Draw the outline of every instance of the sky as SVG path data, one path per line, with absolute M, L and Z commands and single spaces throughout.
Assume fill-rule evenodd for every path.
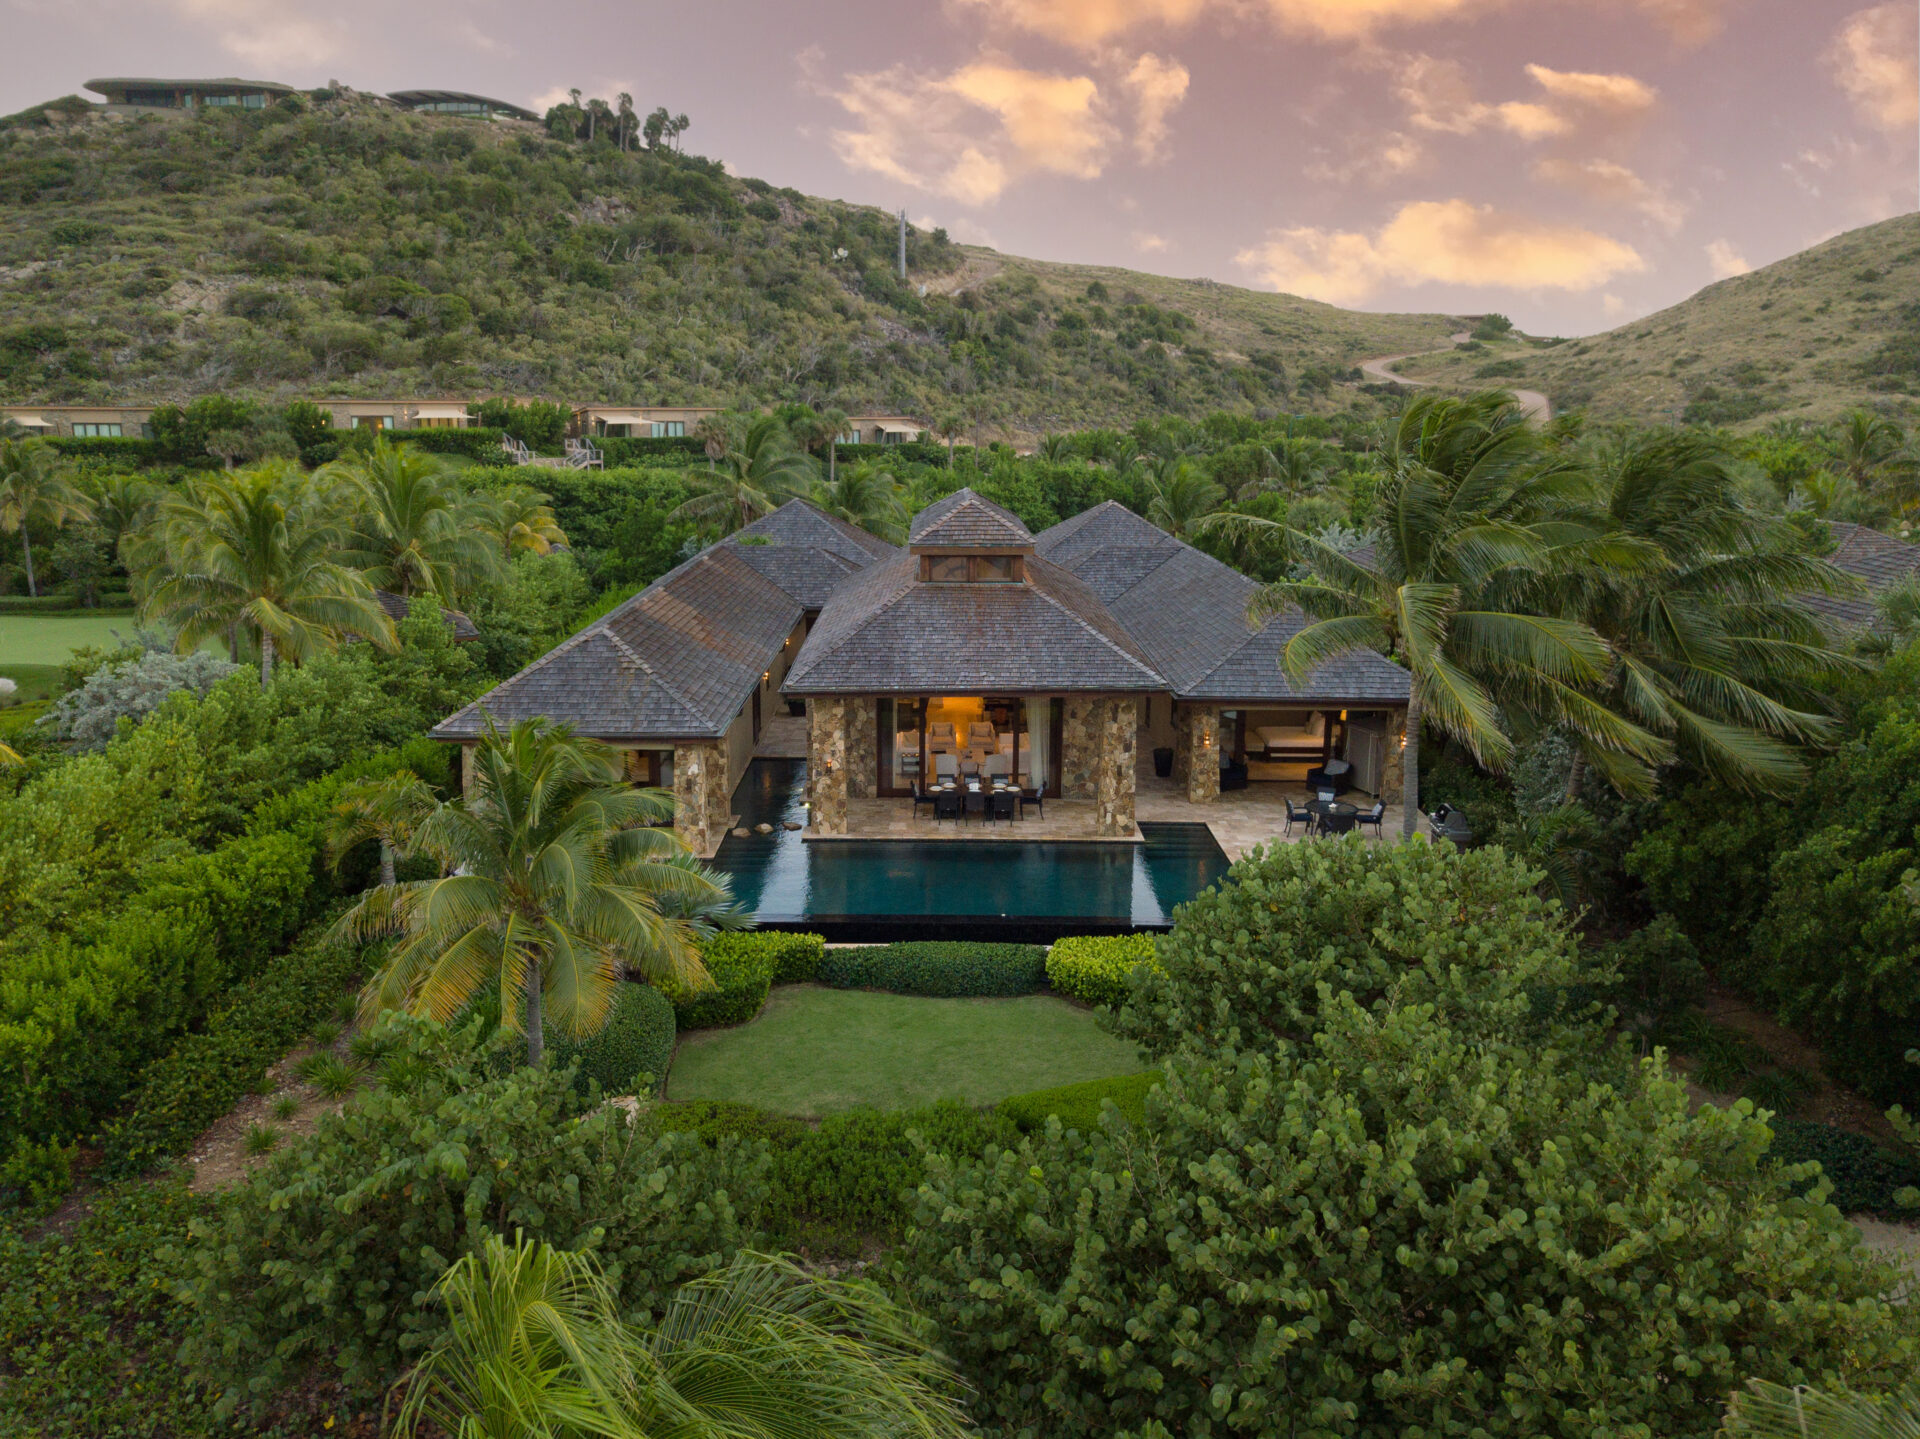
M 1915 65 L 1918 0 L 1354 0 L 701 0 L 669 6 L 654 0 L 0 0 L 0 114 L 73 91 L 94 75 L 243 76 L 312 87 L 334 79 L 361 90 L 449 87 L 543 108 L 572 88 L 691 116 L 685 146 L 780 186 L 906 211 L 915 222 L 1012 253 L 1282 290 L 1369 311 L 1505 312 L 1530 333 L 1577 335 L 1608 329 L 1846 230 L 1916 209 L 1920 88 Z

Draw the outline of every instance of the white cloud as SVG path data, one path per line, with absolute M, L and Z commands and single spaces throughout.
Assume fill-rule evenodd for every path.
M 1704 248 L 1714 280 L 1723 280 L 1751 273 L 1753 267 L 1740 251 L 1729 241 L 1723 238 L 1711 242 Z
M 1890 131 L 1908 132 L 1920 121 L 1920 42 L 1913 6 L 1902 3 L 1881 5 L 1854 13 L 1842 26 L 1825 55 L 1826 62 L 1837 83 L 1848 94 L 1858 112 L 1871 123 Z
M 1558 71 L 1536 64 L 1526 65 L 1526 72 L 1545 93 L 1545 101 L 1481 102 L 1463 66 L 1457 61 L 1416 54 L 1403 57 L 1393 83 L 1395 94 L 1407 108 L 1411 124 L 1420 129 L 1463 136 L 1486 128 L 1503 129 L 1524 139 L 1537 141 L 1581 130 L 1607 129 L 1649 111 L 1656 102 L 1656 92 L 1642 81 L 1628 75 Z
M 1304 170 L 1305 177 L 1317 183 L 1347 185 L 1358 181 L 1379 184 L 1413 171 L 1425 159 L 1426 151 L 1417 138 L 1396 131 L 1379 134 L 1348 136 L 1339 160 L 1324 150 Z
M 1140 56 L 1126 75 L 1124 85 L 1134 101 L 1136 110 L 1134 147 L 1142 162 L 1151 163 L 1164 157 L 1171 115 L 1184 102 L 1190 83 L 1190 71 L 1178 61 L 1148 53 Z
M 1170 247 L 1170 242 L 1164 237 L 1154 233 L 1145 231 L 1134 231 L 1132 238 L 1133 247 L 1139 252 L 1149 254 L 1165 253 Z
M 250 65 L 266 68 L 332 60 L 346 52 L 347 29 L 339 19 L 313 19 L 291 0 L 170 0 L 172 9 L 184 18 L 207 27 L 220 47 Z
M 1650 86 L 1634 77 L 1623 74 L 1557 71 L 1538 64 L 1528 64 L 1525 68 L 1528 75 L 1554 98 L 1572 105 L 1627 114 L 1637 114 L 1651 109 L 1657 101 L 1657 92 Z
M 1628 312 L 1628 305 L 1624 297 L 1611 293 L 1607 293 L 1602 296 L 1601 304 L 1603 313 L 1610 319 L 1619 319 L 1625 317 Z
M 1652 185 L 1627 166 L 1605 159 L 1575 160 L 1549 157 L 1538 162 L 1533 169 L 1534 178 L 1571 190 L 1599 203 L 1636 209 L 1670 233 L 1678 231 L 1688 214 L 1686 206 L 1675 200 L 1663 189 Z
M 1458 200 L 1408 203 L 1377 235 L 1302 227 L 1274 232 L 1265 242 L 1238 253 L 1237 262 L 1277 289 L 1335 303 L 1362 303 L 1390 284 L 1413 286 L 1434 283 L 1523 291 L 1547 289 L 1590 291 L 1618 275 L 1645 270 L 1645 262 L 1633 248 L 1611 237 L 1575 226 L 1552 224 Z
M 1030 174 L 1053 174 L 1088 180 L 1100 176 L 1117 133 L 1095 80 L 1085 75 L 1063 75 L 1027 70 L 989 56 L 945 75 L 928 74 L 900 64 L 881 71 L 849 76 L 830 92 L 855 123 L 831 136 L 844 163 L 974 206 L 990 204 L 1011 184 Z

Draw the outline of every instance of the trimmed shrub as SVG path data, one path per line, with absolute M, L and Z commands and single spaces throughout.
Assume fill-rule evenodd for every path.
M 131 1111 L 107 1127 L 101 1168 L 105 1177 L 129 1177 L 143 1172 L 156 1161 L 184 1151 L 203 1130 L 261 1084 L 268 1067 L 281 1058 L 356 985 L 363 968 L 361 951 L 328 944 L 318 929 L 234 996 L 234 1003 L 209 1019 L 204 1030 L 181 1037 L 167 1054 L 140 1075 Z
M 597 1083 L 604 1095 L 622 1095 L 640 1092 L 636 1086 L 642 1075 L 650 1076 L 650 1093 L 658 1094 L 664 1083 L 671 1061 L 676 1036 L 673 1004 L 657 990 L 645 984 L 625 983 L 620 986 L 607 1025 L 599 1034 L 578 1043 L 550 1025 L 547 1029 L 547 1052 L 555 1068 L 576 1063 L 575 1088 L 585 1095 L 589 1082 Z
M 234 1400 L 264 1402 L 310 1367 L 326 1367 L 350 1385 L 385 1384 L 445 1329 L 444 1308 L 417 1302 L 454 1263 L 497 1230 L 594 1252 L 617 1291 L 624 1321 L 643 1325 L 659 1317 L 674 1287 L 726 1264 L 751 1237 L 742 1218 L 765 1203 L 767 1160 L 750 1145 L 635 1130 L 626 1111 L 606 1104 L 589 1111 L 561 1071 L 510 1064 L 510 1037 L 477 1048 L 472 1030 L 455 1034 L 433 1023 L 394 1015 L 377 1032 L 391 1046 L 382 1083 L 364 1092 L 226 1198 L 213 1218 L 194 1226 L 184 1297 L 195 1314 L 183 1358 Z
M 1160 1070 L 1076 1083 L 1009 1097 L 996 1105 L 996 1112 L 1013 1122 L 1023 1132 L 1044 1131 L 1049 1117 L 1058 1116 L 1063 1126 L 1089 1133 L 1097 1131 L 1106 1100 L 1112 1100 L 1127 1123 L 1138 1127 L 1145 1123 L 1145 1095 L 1163 1079 Z
M 1143 964 L 1158 968 L 1154 936 L 1146 934 L 1119 936 L 1068 937 L 1056 941 L 1046 955 L 1046 977 L 1055 991 L 1091 1004 L 1117 1006 L 1126 1000 L 1134 971 Z
M 701 953 L 714 987 L 693 993 L 667 979 L 657 986 L 673 1003 L 678 1030 L 728 1026 L 752 1019 L 764 1004 L 773 984 L 806 982 L 814 977 L 824 951 L 824 940 L 816 934 L 767 931 L 720 933 L 704 943 Z
M 772 956 L 772 981 L 776 986 L 814 981 L 826 952 L 824 937 L 817 934 L 766 930 L 725 936 L 727 940 L 751 940 Z
M 1795 1188 L 1808 1193 L 1822 1176 L 1834 1186 L 1826 1201 L 1845 1213 L 1866 1212 L 1910 1217 L 1911 1211 L 1900 1203 L 1901 1191 L 1911 1186 L 1920 1186 L 1920 1159 L 1891 1149 L 1864 1136 L 1827 1125 L 1775 1117 L 1770 1123 L 1775 1135 L 1769 1157 L 1784 1165 L 1796 1165 L 1817 1161 L 1822 1175 L 1799 1180 Z
M 916 941 L 877 946 L 839 948 L 827 952 L 818 969 L 819 982 L 839 989 L 869 989 L 929 997 L 1007 997 L 1036 993 L 1046 985 L 1046 950 L 1039 945 L 933 941 Z

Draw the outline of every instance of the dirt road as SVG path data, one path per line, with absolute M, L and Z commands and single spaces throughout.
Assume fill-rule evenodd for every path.
M 1362 361 L 1359 366 L 1363 374 L 1375 382 L 1395 384 L 1416 388 L 1428 386 L 1432 383 L 1403 376 L 1395 372 L 1392 367 L 1406 360 L 1428 354 L 1446 353 L 1442 349 L 1397 355 Z M 1514 390 L 1514 394 L 1523 411 L 1536 422 L 1543 424 L 1552 418 L 1551 404 L 1547 396 L 1539 392 L 1528 390 Z M 1471 339 L 1471 334 L 1463 332 L 1450 337 L 1453 344 L 1458 345 Z

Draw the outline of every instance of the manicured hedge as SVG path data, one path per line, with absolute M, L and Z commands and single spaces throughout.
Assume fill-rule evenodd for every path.
M 130 632 L 134 626 L 136 611 L 128 604 L 124 590 L 117 594 L 102 594 L 102 604 L 90 607 L 79 605 L 71 594 L 62 590 L 56 593 L 44 593 L 37 596 L 19 595 L 0 595 L 0 614 L 27 614 L 51 617 L 101 617 L 124 618 Z
M 1118 1005 L 1126 1000 L 1131 976 L 1141 963 L 1158 967 L 1154 938 L 1147 934 L 1116 936 L 1070 937 L 1057 940 L 1046 955 L 1046 978 L 1057 992 L 1093 1004 Z
M 673 1003 L 678 1031 L 727 1026 L 751 1020 L 764 1004 L 773 984 L 802 982 L 813 977 L 825 945 L 820 935 L 759 931 L 719 934 L 705 944 L 701 953 L 714 987 L 694 993 L 670 981 L 663 981 L 659 987 Z
M 123 462 L 132 468 L 156 462 L 164 457 L 158 441 L 137 436 L 118 436 L 49 436 L 44 440 L 49 449 L 67 459 L 102 458 Z
M 1046 985 L 1046 950 L 1039 945 L 934 941 L 911 941 L 879 946 L 848 947 L 828 951 L 817 972 L 820 983 L 843 989 L 870 989 L 932 997 L 1004 997 L 1036 993 Z
M 1817 1161 L 1834 1188 L 1827 1201 L 1845 1213 L 1911 1214 L 1898 1203 L 1901 1190 L 1920 1185 L 1920 1160 L 1889 1148 L 1858 1134 L 1817 1123 L 1777 1118 L 1770 1121 L 1775 1137 L 1770 1154 L 1784 1165 Z M 1809 1179 L 1801 1188 L 1811 1191 L 1816 1181 Z
M 602 452 L 607 468 L 658 459 L 685 460 L 705 457 L 704 441 L 692 436 L 654 438 L 650 437 L 594 437 L 592 443 Z
M 659 1093 L 671 1063 L 676 1035 L 673 1004 L 657 990 L 645 984 L 624 983 L 618 991 L 613 1012 L 603 1032 L 579 1043 L 548 1026 L 547 1051 L 556 1065 L 578 1062 L 574 1086 L 584 1093 L 590 1081 L 598 1084 L 604 1095 L 636 1094 L 639 1077 L 650 1076 L 648 1093 Z
M 267 1068 L 282 1057 L 353 989 L 364 968 L 362 951 L 327 943 L 323 925 L 316 925 L 298 945 L 235 994 L 233 1004 L 208 1020 L 205 1030 L 184 1036 L 140 1076 L 134 1109 L 107 1128 L 101 1170 L 104 1178 L 121 1178 L 141 1173 L 157 1161 L 183 1151 L 212 1122 L 228 1112 L 242 1096 L 259 1088 Z
M 1138 1074 L 1083 1082 L 1009 1097 L 996 1106 L 996 1112 L 1025 1132 L 1044 1131 L 1049 1116 L 1058 1116 L 1064 1127 L 1087 1133 L 1097 1132 L 1105 1100 L 1112 1099 L 1125 1120 L 1137 1127 L 1145 1123 L 1145 1095 L 1162 1080 L 1162 1072 L 1155 1070 Z

